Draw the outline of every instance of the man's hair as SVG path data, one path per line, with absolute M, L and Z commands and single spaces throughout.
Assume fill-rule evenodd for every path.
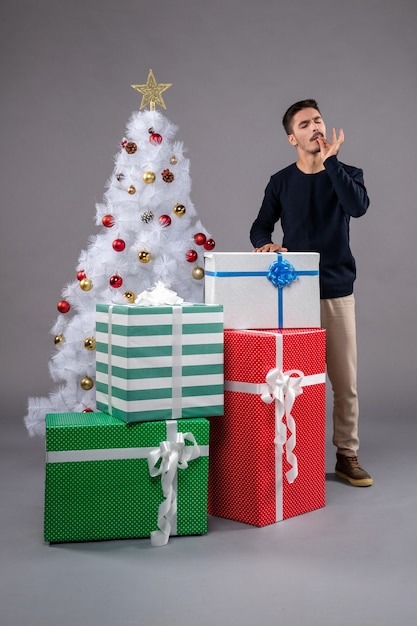
M 320 111 L 316 100 L 312 99 L 307 99 L 295 103 L 288 108 L 283 117 L 282 121 L 286 134 L 289 135 L 293 133 L 292 124 L 293 118 L 295 114 L 304 109 L 309 108 L 315 108 L 320 114 Z

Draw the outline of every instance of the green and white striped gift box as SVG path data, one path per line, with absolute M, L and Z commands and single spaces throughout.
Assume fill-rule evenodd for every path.
M 173 306 L 149 306 L 96 304 L 96 398 L 97 408 L 125 422 L 131 422 L 203 417 L 223 415 L 224 399 L 224 352 L 223 309 L 222 305 L 188 304 Z

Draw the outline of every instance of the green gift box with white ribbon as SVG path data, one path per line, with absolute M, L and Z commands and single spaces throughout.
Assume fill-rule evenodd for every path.
M 224 403 L 224 360 L 223 309 L 222 305 L 188 304 L 169 306 L 149 306 L 96 304 L 96 401 L 98 409 L 126 422 L 130 422 L 202 417 L 223 415 Z
M 149 537 L 153 545 L 159 546 L 167 543 L 170 535 L 184 535 L 203 534 L 207 532 L 207 500 L 209 421 L 203 418 L 161 421 L 127 424 L 107 414 L 94 412 L 51 414 L 46 415 L 46 469 L 44 523 L 44 537 L 47 542 L 72 542 Z

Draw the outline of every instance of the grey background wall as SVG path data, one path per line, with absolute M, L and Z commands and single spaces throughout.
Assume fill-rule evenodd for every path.
M 100 201 L 113 166 L 113 157 L 132 111 L 139 107 L 140 97 L 129 85 L 144 82 L 151 67 L 158 82 L 174 83 L 164 95 L 169 119 L 180 127 L 177 136 L 188 149 L 191 166 L 192 198 L 202 221 L 216 239 L 218 251 L 251 250 L 247 232 L 258 210 L 269 175 L 296 158 L 280 126 L 280 117 L 289 104 L 304 97 L 316 97 L 328 127 L 343 127 L 346 137 L 339 159 L 363 168 L 372 206 L 367 215 L 352 224 L 352 243 L 359 271 L 357 286 L 361 396 L 363 417 L 376 422 L 381 418 L 413 418 L 416 395 L 416 337 L 415 314 L 417 279 L 415 256 L 417 179 L 416 170 L 417 40 L 415 36 L 417 5 L 414 0 L 352 0 L 348 3 L 329 1 L 283 0 L 153 0 L 83 0 L 16 0 L 2 8 L 0 41 L 1 87 L 1 306 L 1 421 L 22 418 L 28 395 L 46 395 L 51 388 L 47 364 L 53 350 L 49 330 L 56 317 L 56 303 L 65 284 L 73 279 L 77 257 L 94 231 L 95 202 Z

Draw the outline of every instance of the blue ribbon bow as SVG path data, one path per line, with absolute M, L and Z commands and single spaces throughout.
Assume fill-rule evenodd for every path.
M 293 281 L 297 280 L 297 273 L 293 265 L 288 261 L 283 259 L 279 256 L 278 260 L 269 266 L 269 270 L 267 274 L 267 278 L 271 281 L 273 285 L 279 288 L 285 287 L 291 284 Z

